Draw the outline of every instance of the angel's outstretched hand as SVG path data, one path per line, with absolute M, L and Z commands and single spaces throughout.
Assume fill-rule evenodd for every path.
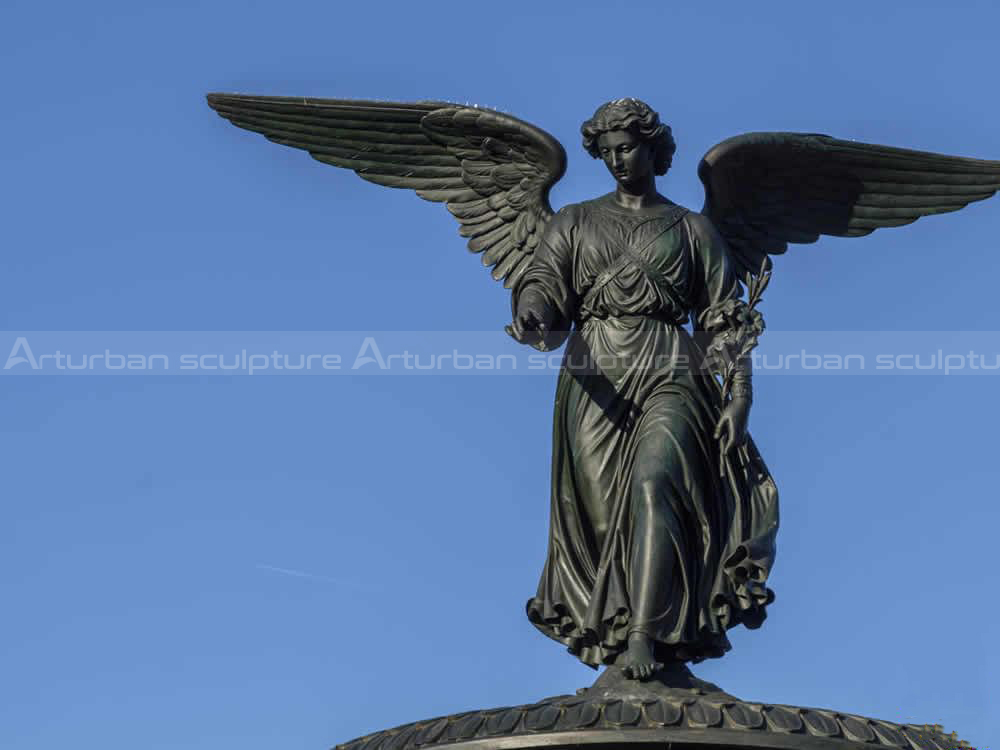
M 551 328 L 551 312 L 540 297 L 533 296 L 526 296 L 520 300 L 514 320 L 507 328 L 507 332 L 521 344 L 533 345 L 544 341 Z

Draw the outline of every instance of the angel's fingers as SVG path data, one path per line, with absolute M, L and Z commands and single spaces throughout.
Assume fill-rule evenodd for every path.
M 721 447 L 723 454 L 728 454 L 733 447 L 734 443 L 734 433 L 731 427 L 723 438 Z
M 723 417 L 718 423 L 714 431 L 713 436 L 716 440 L 721 439 L 726 420 Z

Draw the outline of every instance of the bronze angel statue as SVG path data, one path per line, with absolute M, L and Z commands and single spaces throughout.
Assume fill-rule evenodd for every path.
M 670 129 L 646 103 L 629 97 L 605 103 L 582 126 L 584 150 L 603 161 L 617 185 L 606 195 L 553 211 L 547 195 L 565 169 L 565 150 L 551 135 L 507 113 L 445 102 L 402 103 L 210 94 L 207 103 L 230 122 L 383 186 L 412 189 L 423 199 L 444 203 L 493 277 L 512 290 L 513 321 L 506 330 L 520 342 L 547 351 L 566 343 L 555 399 L 549 547 L 537 594 L 527 602 L 527 616 L 538 629 L 590 666 L 617 665 L 626 678 L 642 680 L 728 651 L 727 630 L 739 624 L 757 628 L 774 596 L 766 583 L 774 560 L 778 515 L 777 489 L 746 428 L 753 395 L 750 351 L 764 327 L 756 305 L 770 276 L 771 255 L 784 253 L 790 244 L 815 242 L 821 235 L 857 237 L 986 199 L 1000 187 L 1000 163 L 853 142 L 816 134 L 754 133 L 732 137 L 709 150 L 697 169 L 707 196 L 701 212 L 691 211 L 658 194 L 654 178 L 668 171 L 676 148 Z

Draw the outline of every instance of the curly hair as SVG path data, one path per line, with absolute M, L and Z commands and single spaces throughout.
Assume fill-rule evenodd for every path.
M 671 166 L 676 147 L 670 127 L 660 122 L 658 113 L 641 100 L 633 98 L 621 98 L 604 103 L 599 107 L 591 118 L 584 122 L 581 128 L 584 149 L 594 158 L 601 158 L 597 140 L 602 134 L 612 131 L 629 131 L 650 145 L 654 155 L 654 171 L 656 175 L 664 175 Z

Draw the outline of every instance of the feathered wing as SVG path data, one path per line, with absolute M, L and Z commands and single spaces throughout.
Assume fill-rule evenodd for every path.
M 785 253 L 789 243 L 812 243 L 822 235 L 853 237 L 866 235 L 879 228 L 902 226 L 928 215 L 950 212 L 993 195 L 1000 187 L 1000 162 L 963 158 L 836 139 L 826 135 L 789 133 L 751 133 L 731 138 L 708 150 L 697 170 L 706 190 L 705 212 L 728 242 L 735 260 L 746 274 L 758 274 L 764 266 L 770 267 L 769 255 Z
M 321 162 L 354 170 L 361 178 L 384 186 L 413 189 L 423 199 L 444 203 L 460 224 L 459 234 L 469 238 L 468 249 L 482 255 L 483 264 L 492 268 L 492 277 L 510 288 L 525 270 L 544 228 L 553 213 L 548 198 L 550 187 L 565 173 L 565 150 L 551 135 L 515 117 L 487 109 L 444 102 L 408 103 L 209 94 L 208 103 L 217 113 L 239 127 L 260 133 L 277 143 L 305 150 Z

